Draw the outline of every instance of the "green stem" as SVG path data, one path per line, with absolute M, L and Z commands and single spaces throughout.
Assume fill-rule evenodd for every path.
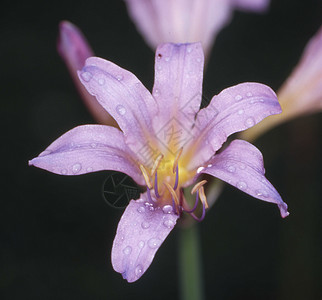
M 199 236 L 198 231 L 197 224 L 195 224 L 186 228 L 180 228 L 179 239 L 179 267 L 180 285 L 181 289 L 180 292 L 182 300 L 200 300 L 204 299 L 203 286 L 201 254 L 199 240 Z

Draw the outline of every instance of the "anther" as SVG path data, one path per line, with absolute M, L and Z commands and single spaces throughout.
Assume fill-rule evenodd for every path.
M 163 154 L 159 154 L 154 163 L 151 171 L 151 175 L 152 177 L 157 170 L 161 162 L 161 161 L 163 158 L 164 157 Z
M 202 185 L 199 190 L 199 194 L 201 201 L 202 202 L 206 209 L 208 209 L 209 206 L 208 205 L 206 197 L 204 190 L 204 188 Z
M 173 173 L 175 172 L 178 165 L 178 162 L 183 150 L 183 147 L 181 147 L 177 153 L 174 160 L 173 167 Z
M 205 180 L 203 180 L 199 182 L 192 188 L 191 193 L 192 194 L 193 194 L 198 190 L 206 183 L 208 182 Z
M 141 164 L 139 165 L 141 166 L 139 166 L 145 180 L 146 184 L 149 189 L 152 189 L 153 187 L 153 186 L 148 175 L 148 173 L 145 167 Z
M 170 193 L 175 203 L 175 205 L 178 215 L 179 213 L 179 207 L 180 203 L 175 191 L 174 190 L 169 183 L 165 182 L 164 183 L 164 184 Z

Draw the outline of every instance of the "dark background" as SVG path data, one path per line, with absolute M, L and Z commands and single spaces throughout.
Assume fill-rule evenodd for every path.
M 177 249 L 178 229 L 174 230 L 158 252 L 150 268 L 138 282 L 129 284 L 113 271 L 110 261 L 110 252 L 117 224 L 122 212 L 107 205 L 102 196 L 102 185 L 110 173 L 102 172 L 74 177 L 60 176 L 27 166 L 27 161 L 37 155 L 55 139 L 75 126 L 94 122 L 82 103 L 63 63 L 56 51 L 56 40 L 59 20 L 71 20 L 81 28 L 98 56 L 104 57 L 133 72 L 151 90 L 153 82 L 154 55 L 137 32 L 128 16 L 123 1 L 74 1 L 23 2 L 2 1 L 0 24 L 0 71 L 1 111 L 2 189 L 0 217 L 0 299 L 135 299 L 175 299 L 179 297 L 177 268 L 178 254 Z M 255 142 L 264 154 L 267 175 L 289 205 L 290 217 L 281 220 L 276 206 L 252 198 L 228 186 L 200 225 L 206 299 L 322 299 L 322 266 L 321 262 L 322 244 L 321 225 L 322 201 L 322 143 L 321 138 L 322 118 L 321 113 L 292 121 L 269 132 Z M 268 14 L 264 15 L 236 12 L 232 23 L 219 33 L 204 78 L 204 94 L 208 98 L 228 86 L 245 81 L 256 81 L 265 83 L 277 90 L 296 64 L 306 43 L 321 25 L 322 9 L 320 0 L 274 0 Z

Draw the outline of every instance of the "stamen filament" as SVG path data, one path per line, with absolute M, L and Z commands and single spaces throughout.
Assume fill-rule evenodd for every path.
M 155 173 L 154 186 L 154 188 L 155 194 L 157 198 L 160 198 L 160 195 L 158 191 L 158 185 L 157 170 Z
M 179 169 L 177 164 L 175 172 L 176 172 L 176 174 L 175 183 L 173 189 L 176 190 L 178 186 L 179 180 Z
M 192 194 L 193 194 L 198 190 L 206 183 L 208 182 L 205 180 L 203 180 L 199 182 L 192 188 L 191 193 Z
M 149 189 L 152 189 L 153 187 L 153 186 L 150 179 L 148 175 L 148 173 L 145 167 L 141 164 L 139 165 L 141 166 L 139 166 L 145 180 L 146 184 Z
M 173 169 L 173 173 L 175 172 L 178 165 L 178 162 L 183 150 L 183 147 L 181 147 L 176 155 L 175 160 L 174 158 Z
M 151 171 L 151 175 L 152 177 L 157 170 L 161 162 L 161 161 L 163 158 L 164 157 L 163 154 L 159 154 L 155 161 Z
M 185 212 L 190 213 L 194 212 L 196 209 L 198 204 L 199 198 L 199 190 L 197 190 L 195 199 L 195 203 L 192 209 L 184 209 Z

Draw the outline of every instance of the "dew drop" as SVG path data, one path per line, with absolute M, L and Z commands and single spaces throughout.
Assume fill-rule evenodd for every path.
M 240 163 L 239 166 L 239 167 L 241 170 L 245 170 L 246 169 L 246 165 L 244 163 Z
M 255 122 L 254 118 L 250 117 L 245 121 L 245 126 L 248 128 L 254 126 L 255 124 Z
M 233 166 L 230 166 L 229 165 L 228 170 L 230 173 L 234 173 L 236 170 L 237 169 Z
M 135 273 L 137 277 L 140 277 L 143 273 L 143 269 L 142 265 L 138 265 L 135 269 Z
M 163 224 L 165 227 L 170 229 L 173 228 L 175 224 L 174 223 L 171 219 L 167 219 L 169 220 L 165 220 L 163 223 Z
M 257 196 L 262 196 L 266 198 L 268 197 L 268 193 L 264 190 L 256 190 L 255 192 Z
M 153 96 L 157 96 L 155 97 L 159 96 L 160 93 L 158 89 L 154 89 L 153 92 Z
M 244 112 L 243 108 L 242 110 L 241 108 L 238 112 L 239 115 L 242 115 Z
M 93 168 L 91 167 L 89 167 L 85 170 L 88 172 L 92 172 L 93 170 Z
M 165 205 L 162 209 L 165 214 L 169 214 L 173 212 L 173 209 L 171 205 Z
M 201 58 L 197 58 L 197 62 L 200 63 L 201 62 Z
M 91 147 L 94 148 L 98 147 L 97 146 L 97 144 L 95 143 L 91 143 Z
M 81 77 L 84 81 L 88 82 L 92 79 L 93 75 L 89 72 L 83 72 L 82 74 L 81 72 Z
M 190 47 L 188 47 L 187 50 L 188 53 L 191 53 L 192 52 L 192 48 Z
M 61 172 L 62 175 L 66 175 L 67 174 L 67 170 L 66 169 L 62 169 Z
M 150 206 L 149 209 L 150 211 L 154 211 L 156 209 L 152 206 Z
M 252 97 L 254 95 L 250 92 L 249 92 L 245 95 L 248 97 Z
M 203 167 L 199 167 L 197 170 L 197 174 L 198 174 L 205 168 Z
M 240 101 L 243 97 L 240 95 L 236 95 L 235 98 L 235 100 Z
M 142 222 L 141 225 L 142 228 L 145 229 L 149 228 L 150 226 L 151 225 L 147 222 Z
M 140 213 L 144 213 L 145 212 L 145 208 L 142 206 L 141 206 L 136 210 Z
M 105 84 L 105 80 L 102 78 L 101 77 L 98 81 L 99 85 L 103 86 Z
M 131 246 L 127 246 L 127 247 L 123 249 L 123 253 L 126 255 L 129 255 L 132 251 L 132 247 Z
M 126 112 L 126 111 L 125 107 L 121 105 L 117 105 L 116 110 L 118 113 L 118 114 L 123 116 Z
M 123 76 L 121 75 L 117 75 L 116 77 L 118 81 L 121 81 L 123 78 Z
M 212 167 L 212 164 L 208 164 L 207 166 L 208 168 Z
M 148 246 L 153 249 L 158 248 L 161 244 L 161 240 L 155 238 L 151 238 L 148 242 Z
M 157 69 L 160 70 L 162 69 L 161 65 L 158 65 Z
M 170 57 L 165 57 L 165 61 L 168 61 L 166 62 L 170 61 Z
M 74 164 L 72 168 L 72 172 L 75 174 L 79 172 L 80 171 L 82 167 L 80 163 L 75 163 L 77 164 Z
M 245 190 L 247 188 L 247 184 L 243 181 L 239 181 L 237 184 L 237 188 L 239 188 L 241 190 Z
M 144 241 L 140 241 L 138 244 L 138 247 L 141 249 L 144 247 L 145 243 Z

